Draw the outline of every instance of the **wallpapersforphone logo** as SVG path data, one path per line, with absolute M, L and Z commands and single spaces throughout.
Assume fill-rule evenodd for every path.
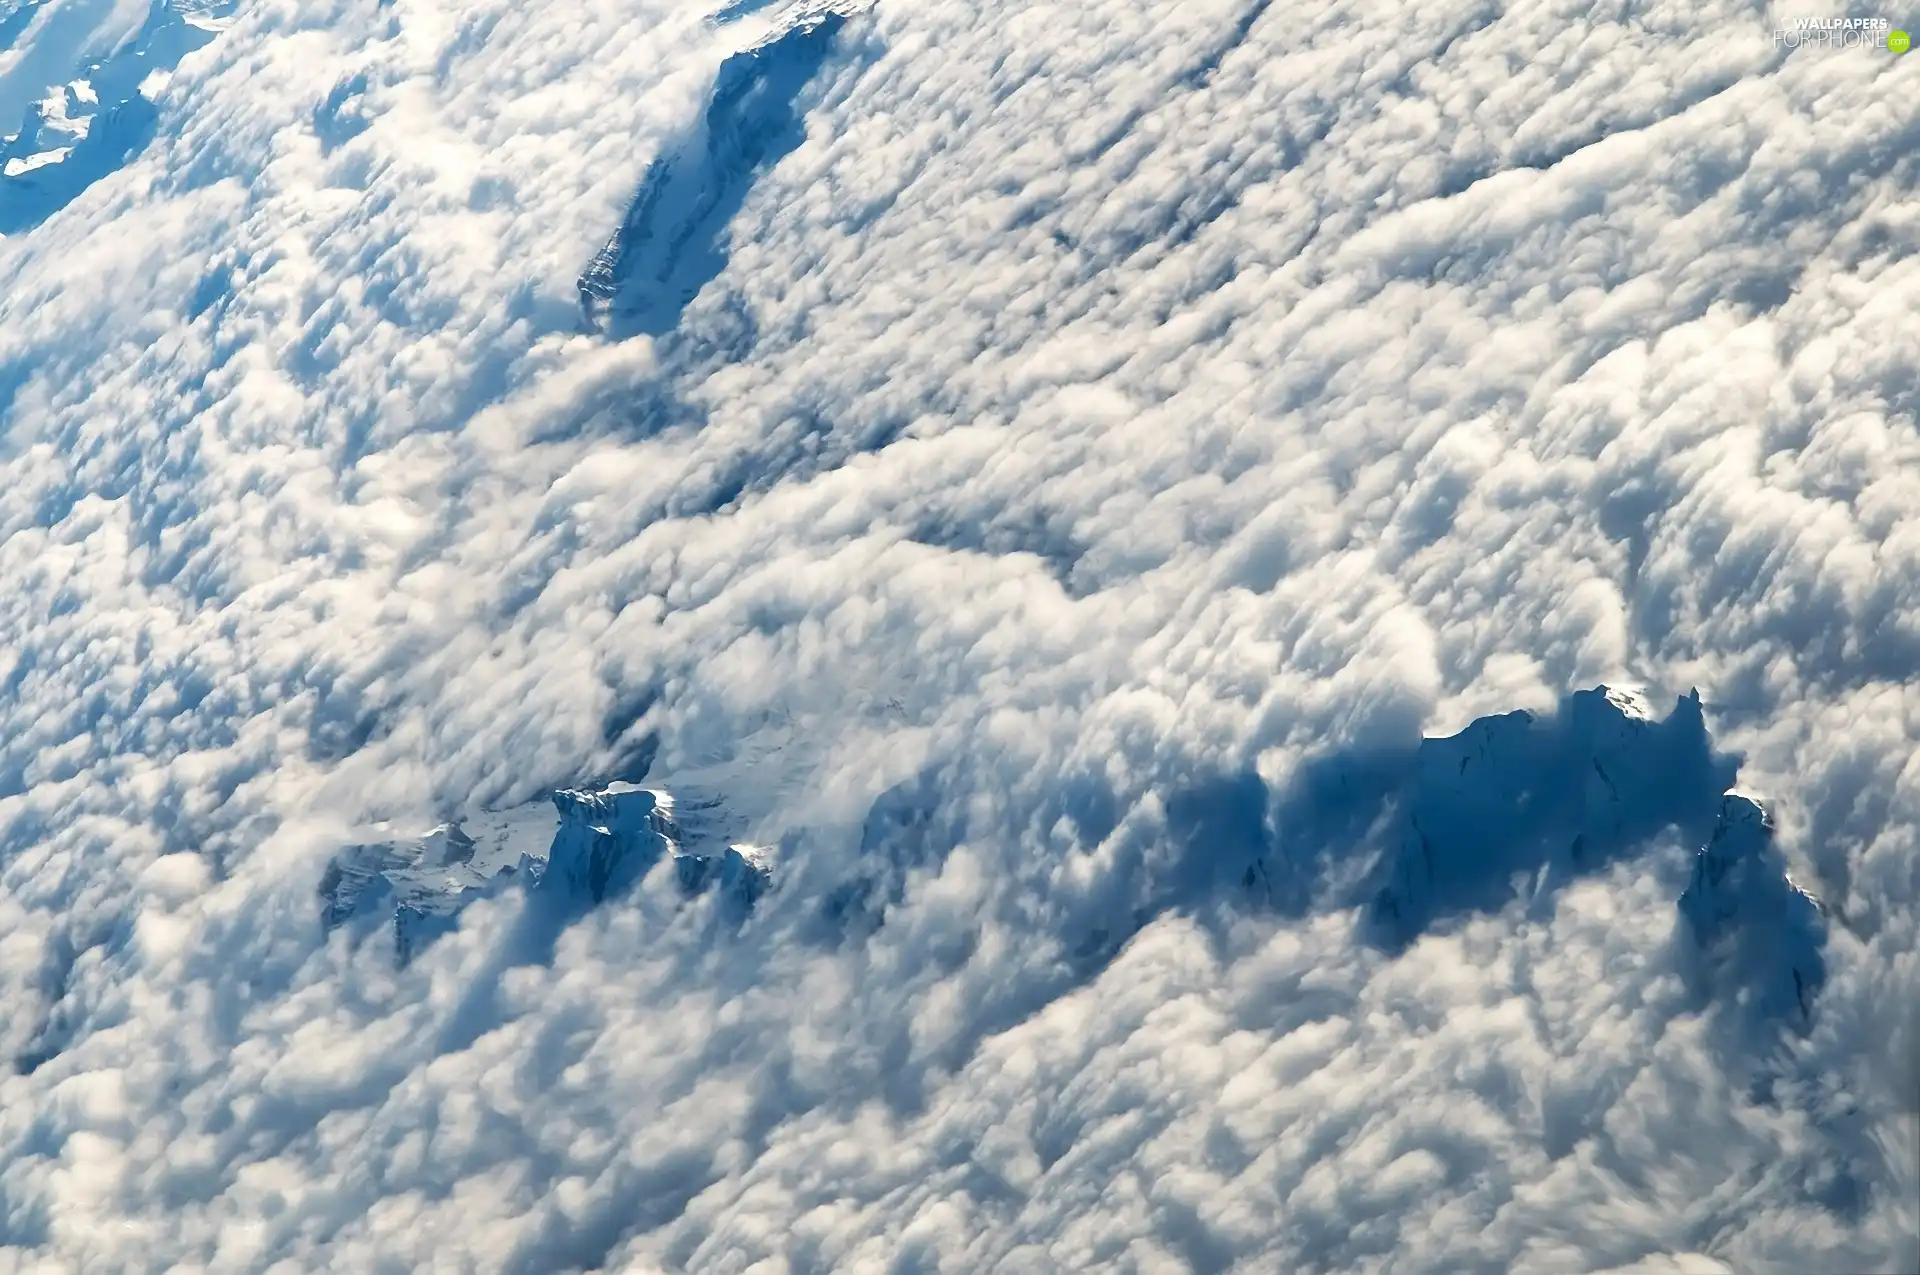
M 1904 54 L 1911 45 L 1908 32 L 1893 27 L 1891 20 L 1878 17 L 1806 17 L 1792 19 L 1772 31 L 1771 40 L 1775 47 L 1795 48 L 1805 46 L 1841 49 L 1850 48 L 1882 49 L 1897 54 Z

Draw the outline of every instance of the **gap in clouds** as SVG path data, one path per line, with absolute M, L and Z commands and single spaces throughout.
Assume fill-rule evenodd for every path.
M 582 275 L 578 287 L 587 327 L 618 341 L 639 334 L 664 336 L 675 331 L 688 304 L 727 267 L 730 225 L 760 175 L 798 147 L 806 138 L 802 96 L 826 63 L 846 17 L 833 10 L 803 17 L 761 44 L 730 56 L 720 67 L 707 108 L 693 131 L 652 162 L 616 233 Z M 750 329 L 735 337 L 743 352 L 755 343 Z

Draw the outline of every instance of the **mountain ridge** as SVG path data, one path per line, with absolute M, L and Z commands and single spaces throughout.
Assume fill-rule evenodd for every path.
M 1825 974 L 1826 909 L 1788 874 L 1765 803 L 1733 785 L 1738 764 L 1714 752 L 1698 692 L 1681 696 L 1663 719 L 1639 692 L 1603 685 L 1569 695 L 1551 716 L 1522 711 L 1483 716 L 1452 736 L 1422 738 L 1388 797 L 1396 814 L 1359 918 L 1384 947 L 1399 951 L 1451 916 L 1501 907 L 1516 886 L 1536 897 L 1645 849 L 1670 830 L 1694 847 L 1691 879 L 1675 906 L 1709 968 L 1769 1014 L 1796 1011 L 1806 1021 Z M 735 916 L 745 918 L 776 885 L 777 844 L 788 829 L 780 811 L 812 778 L 791 721 L 781 720 L 700 766 L 635 782 L 553 789 L 544 800 L 443 822 L 422 833 L 350 846 L 329 867 L 319 889 L 328 928 L 389 915 L 403 961 L 454 927 L 466 905 L 518 886 L 578 912 L 622 896 L 664 864 L 674 888 L 687 900 L 713 892 Z M 939 851 L 915 838 L 940 793 L 924 779 L 877 795 L 863 825 L 856 873 L 819 900 L 823 914 L 856 932 L 882 923 L 915 865 Z M 1234 854 L 1240 820 L 1276 818 L 1266 792 L 1216 785 L 1183 803 L 1226 803 L 1219 812 L 1189 811 L 1180 825 L 1216 863 Z M 1238 879 L 1248 897 L 1282 868 L 1267 845 Z M 1169 894 L 1141 916 L 1200 900 Z M 1330 854 L 1351 854 L 1356 843 L 1325 847 Z M 1215 868 L 1206 879 L 1219 883 L 1236 878 Z

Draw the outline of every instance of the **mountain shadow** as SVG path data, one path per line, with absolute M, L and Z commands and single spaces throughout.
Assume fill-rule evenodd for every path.
M 675 329 L 686 306 L 725 268 L 730 248 L 728 226 L 759 178 L 805 140 L 805 125 L 799 97 L 825 63 L 846 20 L 839 13 L 829 12 L 801 21 L 768 42 L 728 58 L 720 69 L 707 110 L 691 134 L 652 162 L 618 229 L 577 281 L 586 327 L 618 340 L 637 334 L 661 335 Z

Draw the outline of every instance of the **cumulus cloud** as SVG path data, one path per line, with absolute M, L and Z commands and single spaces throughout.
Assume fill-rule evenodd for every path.
M 1916 357 L 1915 103 L 1891 54 L 1775 47 L 1748 6 L 1396 6 L 878 4 L 851 17 L 794 101 L 805 136 L 739 191 L 711 276 L 669 329 L 614 342 L 582 331 L 576 284 L 649 170 L 696 138 L 722 63 L 780 21 L 773 8 L 707 6 L 252 0 L 159 89 L 154 140 L 0 251 L 0 1039 L 0 1269 L 632 1271 L 1914 1270 L 1920 1020 Z M 1192 819 L 1192 795 L 1296 792 L 1332 760 L 1376 757 L 1604 679 L 1701 692 L 1716 741 L 1777 804 L 1780 848 L 1835 911 L 1824 987 L 1808 1030 L 1758 1043 L 1688 985 L 1677 910 L 1687 846 L 1660 838 L 1551 894 L 1465 913 L 1396 954 L 1365 942 L 1353 908 L 1135 907 Z M 482 902 L 414 963 L 323 932 L 313 887 L 352 827 L 522 802 L 657 738 L 664 767 L 721 764 L 773 713 L 809 742 L 807 781 L 756 807 L 784 883 L 735 934 L 653 884 L 541 937 L 512 893 Z M 1 23 L 0 103 L 23 107 L 137 30 L 141 13 L 52 0 Z M 867 812 L 887 792 L 915 796 L 897 901 L 860 941 L 822 941 L 817 908 L 878 853 Z

